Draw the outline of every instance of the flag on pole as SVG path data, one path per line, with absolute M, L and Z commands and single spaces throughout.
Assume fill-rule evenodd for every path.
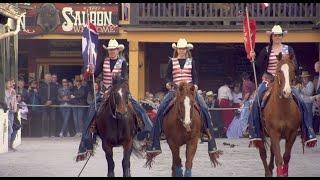
M 98 33 L 96 29 L 95 25 L 89 22 L 86 26 L 84 26 L 82 37 L 82 55 L 85 68 L 88 69 L 89 66 L 92 66 L 94 70 L 95 68 L 97 57 L 97 49 L 99 41 L 98 37 Z M 93 73 L 95 72 L 91 72 L 89 73 Z
M 253 60 L 250 57 L 250 51 L 254 50 L 255 46 L 256 27 L 256 22 L 253 18 L 249 19 L 249 28 L 248 25 L 248 20 L 247 16 L 245 16 L 243 21 L 243 25 L 244 41 L 245 49 L 247 54 L 247 58 L 250 60 Z M 251 35 L 251 37 L 249 37 L 249 36 L 249 31 Z M 252 46 L 250 45 L 250 41 L 252 44 Z M 249 38 L 251 38 L 251 41 L 250 40 Z M 249 29 L 250 27 L 250 31 Z M 250 48 L 252 47 L 252 49 Z

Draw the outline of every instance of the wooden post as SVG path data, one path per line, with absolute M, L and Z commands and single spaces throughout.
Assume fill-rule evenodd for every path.
M 138 94 L 138 99 L 143 99 L 145 94 L 145 73 L 146 69 L 145 54 L 145 47 L 143 43 L 139 43 L 138 60 L 139 60 L 138 69 L 138 79 L 139 83 Z
M 138 95 L 139 87 L 139 79 L 138 75 L 139 69 L 139 60 L 138 62 L 139 56 L 139 48 L 138 44 L 140 44 L 136 41 L 130 41 L 129 44 L 129 88 L 131 93 L 134 97 L 138 99 L 139 93 Z
M 130 41 L 129 44 L 129 88 L 131 93 L 135 98 L 139 100 L 143 98 L 144 98 L 145 90 L 145 49 L 143 44 L 136 41 Z

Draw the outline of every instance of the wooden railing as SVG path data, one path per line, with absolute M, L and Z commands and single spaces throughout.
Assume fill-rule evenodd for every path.
M 155 25 L 159 24 L 174 25 L 190 25 L 194 24 L 199 25 L 220 25 L 221 27 L 233 25 L 241 25 L 243 17 L 241 15 L 245 10 L 245 3 L 138 3 L 131 3 L 131 14 L 130 25 Z M 266 8 L 262 7 L 262 3 L 248 3 L 250 17 L 256 18 L 257 24 L 266 25 L 277 23 L 285 24 L 289 26 L 312 26 L 320 21 L 320 3 L 270 3 L 270 6 Z

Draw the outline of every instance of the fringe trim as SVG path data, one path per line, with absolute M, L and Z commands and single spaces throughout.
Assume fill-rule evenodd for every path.
M 87 157 L 91 156 L 89 155 L 94 156 L 96 151 L 95 151 L 98 145 L 97 139 L 96 141 L 93 145 L 93 149 L 91 150 L 86 150 L 86 152 L 80 153 L 79 152 L 75 158 L 74 158 L 76 162 L 83 161 L 87 159 L 89 158 Z
M 221 166 L 221 164 L 218 160 L 221 155 L 223 155 L 223 151 L 219 150 L 213 152 L 209 152 L 209 156 L 211 161 L 211 163 L 214 167 L 214 168 L 218 166 Z

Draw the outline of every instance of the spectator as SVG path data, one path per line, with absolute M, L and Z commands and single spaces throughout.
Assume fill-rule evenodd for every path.
M 313 127 L 316 134 L 319 134 L 320 122 L 320 99 L 318 98 L 314 101 L 313 106 Z M 315 85 L 315 95 L 319 95 L 320 93 L 320 87 L 319 89 L 320 83 L 319 79 L 320 77 L 320 61 L 317 61 L 314 66 L 315 70 L 318 74 L 317 84 L 316 82 Z
M 55 125 L 56 123 L 55 128 L 55 134 L 58 135 L 62 127 L 62 115 L 59 110 L 61 108 L 57 107 L 56 109 L 56 113 L 55 118 L 56 116 Z M 51 75 L 52 83 L 53 84 L 55 85 L 57 90 L 60 88 L 61 88 L 61 84 L 58 82 L 58 78 L 57 74 L 53 74 Z M 58 105 L 58 102 L 57 103 Z
M 61 105 L 69 106 L 71 104 L 69 103 L 71 94 L 70 88 L 69 88 L 67 79 L 62 79 L 62 87 L 58 89 L 58 99 Z M 68 123 L 70 116 L 71 111 L 71 107 L 61 107 L 59 108 L 62 115 L 63 123 L 62 127 L 60 131 L 59 136 L 60 137 L 66 136 L 66 128 L 68 127 Z
M 318 81 L 319 77 L 318 75 L 315 75 L 313 81 L 314 88 L 314 92 L 318 91 L 317 90 Z
M 13 82 L 11 79 L 6 81 L 5 92 L 5 101 L 8 108 L 8 144 L 9 150 L 13 151 L 17 151 L 13 148 L 13 143 L 14 139 L 11 137 L 14 137 L 13 132 L 14 115 L 17 111 L 17 105 L 16 92 L 13 87 Z
M 101 92 L 100 84 L 99 82 L 95 82 L 94 85 L 95 90 L 96 94 L 96 97 L 104 95 L 103 94 L 102 90 Z M 88 91 L 90 92 L 89 93 L 87 97 L 87 103 L 90 104 L 94 103 L 93 89 Z
M 27 132 L 29 131 L 28 120 L 28 109 L 27 104 L 23 101 L 22 96 L 23 95 L 19 94 L 17 96 L 18 107 L 21 119 L 22 128 L 21 132 L 21 136 L 25 137 L 26 135 L 27 137 Z
M 19 79 L 18 81 L 18 85 L 17 94 L 21 94 L 22 98 L 22 101 L 26 101 L 28 95 L 28 91 L 25 87 L 25 83 L 23 79 Z
M 221 116 L 221 111 L 217 110 L 211 110 L 209 111 L 212 119 L 213 127 L 214 130 L 217 135 L 218 133 L 218 137 L 222 137 L 223 135 L 223 122 Z M 217 99 L 217 94 L 214 94 L 212 91 L 208 91 L 206 94 L 206 102 L 209 109 L 212 108 L 219 108 L 218 102 Z
M 242 101 L 242 92 L 240 90 L 241 86 L 240 83 L 236 83 L 232 92 L 233 100 L 232 99 L 233 103 L 233 107 L 238 108 L 239 108 Z
M 229 87 L 231 83 L 231 80 L 228 78 L 227 77 L 224 81 L 224 85 L 219 88 L 218 91 L 218 95 L 219 107 L 222 108 L 232 108 L 232 99 L 233 99 L 232 95 L 231 90 Z M 223 110 L 221 113 L 224 124 L 224 132 L 226 132 L 228 128 L 228 127 L 232 120 L 234 115 L 233 110 Z
M 38 89 L 38 83 L 34 80 L 30 82 L 30 85 L 28 91 L 27 103 L 31 105 L 31 108 L 29 108 L 29 121 L 31 130 L 31 136 L 41 137 L 42 135 L 42 126 L 41 113 L 41 109 L 40 107 L 32 106 L 33 105 L 39 105 L 41 104 L 40 99 L 40 97 Z
M 59 84 L 57 74 L 52 74 L 52 83 L 57 86 L 57 88 L 58 90 L 61 86 L 61 84 Z
M 71 99 L 70 103 L 73 105 L 83 106 L 86 105 L 86 91 L 85 87 L 81 85 L 81 81 L 80 76 L 76 76 L 75 81 L 76 86 L 74 86 L 70 97 L 71 97 Z M 76 133 L 79 136 L 81 136 L 84 120 L 84 114 L 85 108 L 83 107 L 74 107 L 73 106 L 72 111 L 74 122 Z
M 49 74 L 45 74 L 45 78 L 43 82 L 40 83 L 40 87 L 39 91 L 40 97 L 40 101 L 42 105 L 46 105 L 42 109 L 42 135 L 45 136 L 51 137 L 58 136 L 57 134 L 56 136 L 56 108 L 54 107 L 50 107 L 50 105 L 54 105 L 57 104 L 58 98 L 57 100 L 58 94 L 58 92 L 57 85 L 53 83 L 52 82 L 51 74 L 47 73 Z
M 313 114 L 312 111 L 312 107 L 313 101 L 312 96 L 314 91 L 314 87 L 312 81 L 310 81 L 309 76 L 310 76 L 308 71 L 302 71 L 302 73 L 300 77 L 302 78 L 302 85 L 299 86 L 298 89 L 302 98 L 302 99 L 306 106 L 308 114 L 308 118 L 311 119 L 312 119 Z
M 241 76 L 242 76 L 242 101 L 240 105 L 241 107 L 248 99 L 249 101 L 250 96 L 254 93 L 255 89 L 255 85 L 250 79 L 250 77 L 248 73 L 244 72 Z

